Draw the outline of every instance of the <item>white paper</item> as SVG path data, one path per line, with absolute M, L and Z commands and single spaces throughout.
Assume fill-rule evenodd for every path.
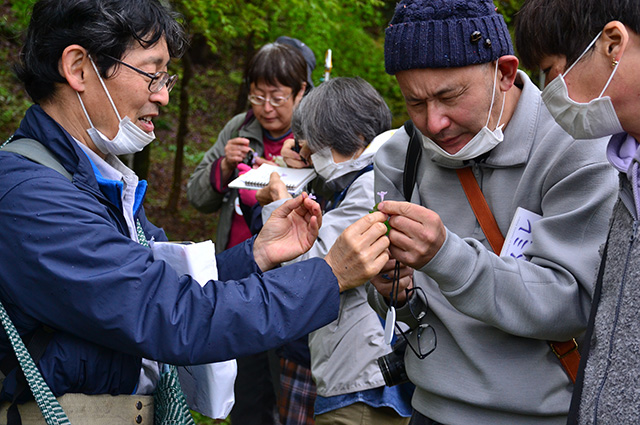
M 190 409 L 213 419 L 225 419 L 231 411 L 235 401 L 234 394 L 234 385 L 237 373 L 236 359 L 222 362 L 191 366 L 181 366 L 177 367 L 180 383 Z
M 150 244 L 156 260 L 164 260 L 180 275 L 187 274 L 191 276 L 203 287 L 210 280 L 217 279 L 217 267 L 215 253 L 215 246 L 211 240 L 207 240 L 199 243 L 187 242 L 158 242 L 152 241 Z
M 235 359 L 222 362 L 191 366 L 181 366 L 177 367 L 180 382 L 188 404 L 191 409 L 210 418 L 219 419 L 225 419 L 229 414 L 234 404 L 234 385 L 237 372 L 237 367 Z M 190 275 L 203 287 L 207 282 L 218 278 L 214 244 L 209 240 L 198 243 L 189 242 L 183 243 L 150 241 L 150 246 L 153 252 L 155 260 L 164 260 L 181 275 L 186 274 Z
M 510 256 L 519 259 L 528 260 L 524 253 L 527 248 L 533 243 L 532 234 L 533 224 L 543 217 L 524 208 L 518 207 L 510 226 L 501 251 L 500 256 Z
M 270 177 L 272 172 L 277 172 L 283 182 L 287 187 L 288 192 L 294 196 L 300 194 L 303 190 L 305 185 L 317 175 L 313 168 L 302 168 L 302 169 L 283 167 L 264 163 L 259 167 L 251 170 L 235 179 L 227 186 L 231 188 L 257 190 L 269 184 Z

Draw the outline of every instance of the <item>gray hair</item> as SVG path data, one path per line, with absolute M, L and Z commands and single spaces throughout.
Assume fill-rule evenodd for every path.
M 365 147 L 379 134 L 391 128 L 391 112 L 381 95 L 366 81 L 358 77 L 354 78 L 338 77 L 329 80 L 321 84 L 304 97 L 294 111 L 292 118 L 292 130 L 296 138 L 306 140 L 309 148 L 312 152 L 316 152 L 328 146 L 333 150 L 343 155 L 350 155 Z

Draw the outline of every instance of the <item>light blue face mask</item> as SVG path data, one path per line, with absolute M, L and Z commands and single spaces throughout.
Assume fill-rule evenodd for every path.
M 611 74 L 599 96 L 587 103 L 580 103 L 573 100 L 569 97 L 567 86 L 563 75 L 559 75 L 542 90 L 542 99 L 550 113 L 558 124 L 575 139 L 594 139 L 624 132 L 609 96 L 603 96 L 617 70 L 619 62 L 616 62 Z M 600 36 L 601 31 L 587 47 L 574 63 L 568 68 L 564 75 L 568 74 L 596 42 Z

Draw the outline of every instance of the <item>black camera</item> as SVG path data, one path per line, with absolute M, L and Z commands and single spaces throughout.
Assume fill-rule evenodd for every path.
M 397 385 L 409 382 L 405 366 L 404 358 L 407 345 L 407 341 L 405 337 L 400 334 L 396 343 L 393 347 L 392 352 L 378 358 L 377 362 L 382 373 L 386 385 L 391 387 Z

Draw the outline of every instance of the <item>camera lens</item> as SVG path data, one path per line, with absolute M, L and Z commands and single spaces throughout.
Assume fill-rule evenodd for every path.
M 386 386 L 393 386 L 404 383 L 409 381 L 406 371 L 404 361 L 404 354 L 406 346 L 406 341 L 402 340 L 395 345 L 392 352 L 384 356 L 379 357 L 377 361 L 385 382 Z

